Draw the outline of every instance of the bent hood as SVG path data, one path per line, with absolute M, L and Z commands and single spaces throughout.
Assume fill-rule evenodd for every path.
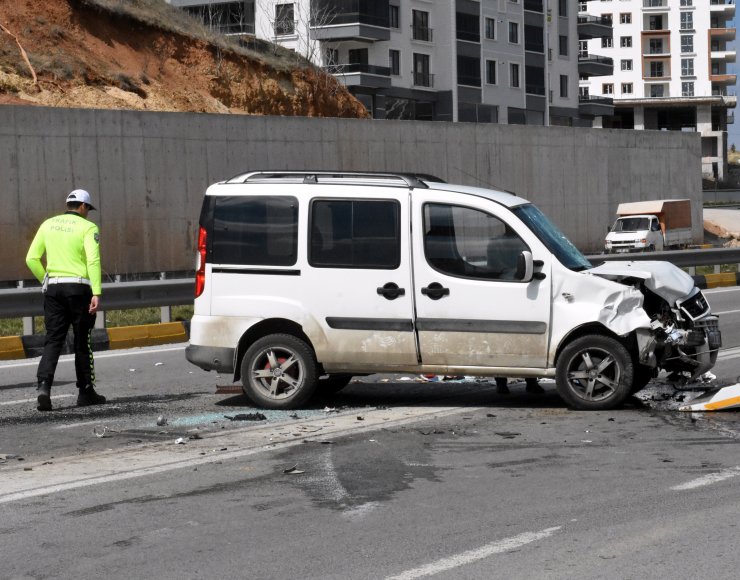
M 695 286 L 693 278 L 682 270 L 669 262 L 659 261 L 609 261 L 587 271 L 586 273 L 618 282 L 628 278 L 637 278 L 643 280 L 646 287 L 672 305 L 677 301 L 689 295 Z

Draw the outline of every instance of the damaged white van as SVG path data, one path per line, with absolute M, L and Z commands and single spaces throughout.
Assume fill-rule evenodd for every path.
M 303 171 L 256 171 L 210 186 L 206 192 L 200 218 L 195 307 L 186 359 L 204 369 L 233 374 L 255 405 L 276 409 L 300 408 L 317 389 L 341 389 L 353 375 L 400 372 L 490 376 L 555 377 L 558 393 L 569 406 L 579 409 L 615 408 L 663 369 L 696 378 L 714 365 L 721 342 L 718 320 L 690 276 L 667 262 L 609 262 L 595 268 L 534 204 L 506 192 L 449 184 L 425 175 Z

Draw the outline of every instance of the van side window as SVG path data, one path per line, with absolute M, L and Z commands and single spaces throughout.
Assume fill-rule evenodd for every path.
M 213 263 L 218 264 L 256 265 L 263 266 L 292 266 L 297 262 L 298 201 L 295 197 L 285 196 L 218 196 L 215 203 L 213 229 Z
M 442 204 L 425 204 L 424 209 L 424 249 L 427 262 L 435 269 L 445 274 L 461 277 L 492 280 L 516 281 L 517 262 L 521 252 L 529 249 L 520 237 L 505 223 L 496 217 L 480 210 L 465 207 Z
M 316 267 L 379 269 L 397 269 L 400 264 L 400 204 L 394 200 L 316 200 L 312 203 L 310 218 L 310 241 L 309 264 Z

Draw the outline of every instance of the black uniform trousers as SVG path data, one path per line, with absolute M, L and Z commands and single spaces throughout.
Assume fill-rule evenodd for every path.
M 95 380 L 94 365 L 91 340 L 91 335 L 97 314 L 89 314 L 89 307 L 93 292 L 88 284 L 64 283 L 61 284 L 50 284 L 45 295 L 44 304 L 46 335 L 44 349 L 37 372 L 38 381 L 46 381 L 50 387 L 53 383 L 55 372 L 59 357 L 63 348 L 70 325 L 73 329 L 74 339 L 75 365 L 78 389 L 90 385 L 94 385 Z

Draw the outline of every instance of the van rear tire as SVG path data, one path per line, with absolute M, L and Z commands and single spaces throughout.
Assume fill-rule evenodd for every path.
M 630 394 L 633 385 L 634 369 L 632 358 L 624 345 L 614 338 L 605 335 L 593 334 L 579 337 L 565 347 L 559 356 L 556 368 L 556 384 L 559 395 L 571 408 L 582 410 L 606 410 L 620 406 Z
M 306 342 L 294 336 L 286 334 L 272 334 L 264 337 L 254 342 L 247 350 L 242 360 L 241 371 L 243 389 L 248 398 L 257 406 L 269 409 L 297 409 L 307 402 L 316 390 L 318 376 L 317 365 L 313 351 Z

